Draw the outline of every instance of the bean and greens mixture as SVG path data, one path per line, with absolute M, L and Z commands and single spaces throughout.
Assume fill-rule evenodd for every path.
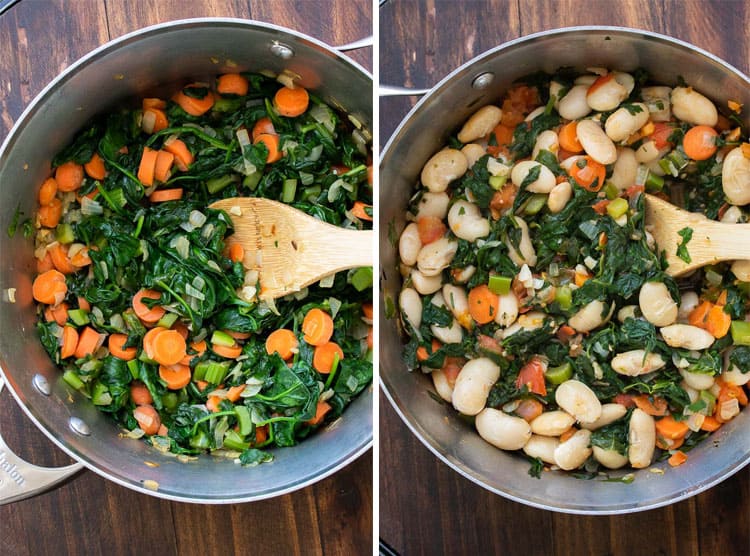
M 143 438 L 161 451 L 184 455 L 210 452 L 237 458 L 243 465 L 270 461 L 273 455 L 262 448 L 292 446 L 322 426 L 335 420 L 372 379 L 372 268 L 337 273 L 297 293 L 275 300 L 264 299 L 257 272 L 242 264 L 250 256 L 239 244 L 225 245 L 233 229 L 228 213 L 207 207 L 223 197 L 256 196 L 279 200 L 326 222 L 349 228 L 371 228 L 372 215 L 370 133 L 344 114 L 338 113 L 285 75 L 243 74 L 224 74 L 209 83 L 190 83 L 167 98 L 145 98 L 94 119 L 52 162 L 53 174 L 39 188 L 35 243 L 38 271 L 32 292 L 39 305 L 38 333 L 46 350 L 63 371 L 63 379 L 124 428 L 128 437 Z
M 483 439 L 502 450 L 521 451 L 530 459 L 534 476 L 547 467 L 592 477 L 606 469 L 645 468 L 661 458 L 680 466 L 692 446 L 736 416 L 748 401 L 745 385 L 750 381 L 750 260 L 711 265 L 676 281 L 666 273 L 666 262 L 644 223 L 644 191 L 724 222 L 746 222 L 750 200 L 750 145 L 739 117 L 743 106 L 731 100 L 721 108 L 684 82 L 671 87 L 651 83 L 644 71 L 625 73 L 594 67 L 583 75 L 562 69 L 556 75 L 536 74 L 513 86 L 498 104 L 481 107 L 424 167 L 399 242 L 403 286 L 399 298 L 401 320 L 409 339 L 403 354 L 408 366 L 431 374 L 438 395 L 470 419 Z M 692 229 L 684 228 L 677 255 L 689 261 Z

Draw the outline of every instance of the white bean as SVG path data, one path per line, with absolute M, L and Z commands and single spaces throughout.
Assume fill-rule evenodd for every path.
M 474 265 L 470 265 L 461 269 L 454 269 L 452 276 L 455 282 L 460 283 L 465 283 L 473 276 L 476 271 L 476 267 Z
M 592 390 L 585 384 L 576 380 L 567 380 L 558 386 L 555 392 L 555 398 L 557 405 L 572 416 L 581 423 L 590 423 L 594 422 L 601 417 L 602 409 L 602 405 Z
M 598 78 L 600 76 L 597 74 L 584 74 L 575 78 L 574 85 L 584 85 L 589 88 Z
M 653 140 L 645 140 L 637 150 L 635 154 L 636 161 L 642 164 L 646 164 L 652 162 L 660 157 L 661 154 Z
M 591 432 L 587 430 L 583 429 L 577 431 L 568 439 L 557 447 L 554 452 L 554 458 L 557 466 L 566 471 L 575 469 L 584 464 L 592 452 L 590 445 Z
M 561 99 L 560 95 L 564 88 L 562 84 L 554 80 L 550 82 L 550 90 L 549 88 L 550 97 L 554 99 L 554 108 L 559 111 L 559 103 Z
M 624 352 L 617 354 L 611 361 L 611 366 L 613 370 L 619 374 L 627 376 L 637 376 L 655 371 L 664 367 L 666 363 L 662 357 L 656 353 L 648 353 L 642 349 L 637 349 Z
M 560 443 L 558 438 L 541 436 L 532 434 L 532 435 L 524 446 L 523 449 L 524 453 L 530 457 L 540 459 L 544 462 L 550 464 L 555 464 L 554 456 L 554 452 Z
M 453 388 L 448 381 L 444 372 L 442 369 L 431 371 L 431 377 L 436 391 L 443 400 L 450 403 L 452 400 Z
M 442 286 L 442 276 L 438 274 L 434 276 L 426 276 L 416 269 L 412 269 L 410 273 L 412 284 L 419 294 L 424 295 L 432 294 L 439 290 Z
M 422 317 L 422 301 L 417 291 L 411 288 L 405 288 L 400 292 L 399 299 L 399 304 L 402 314 L 406 321 L 406 324 L 410 324 L 413 328 L 418 330 L 421 325 Z M 412 331 L 409 326 L 404 326 L 410 335 Z
M 545 130 L 538 135 L 533 149 L 531 159 L 535 160 L 541 150 L 545 150 L 555 154 L 559 151 L 559 141 L 557 133 L 551 130 Z
M 417 257 L 422 247 L 422 243 L 420 238 L 417 224 L 412 222 L 405 227 L 399 239 L 399 254 L 402 262 L 409 266 L 416 265 Z
M 691 387 L 690 387 L 684 380 L 680 382 L 679 386 L 686 392 L 691 403 L 695 403 L 699 399 L 700 395 L 699 391 Z
M 750 203 L 750 158 L 745 157 L 742 152 L 740 147 L 736 147 L 725 156 L 722 169 L 722 184 L 724 193 L 731 204 L 736 205 L 745 205 Z
M 491 408 L 485 408 L 475 417 L 475 425 L 480 436 L 485 440 L 496 447 L 505 450 L 515 450 L 523 448 L 531 436 L 530 426 L 524 419 L 506 414 L 502 411 Z
M 641 128 L 648 121 L 649 115 L 648 109 L 644 103 L 634 103 L 631 107 L 624 107 L 619 108 L 608 117 L 605 123 L 605 131 L 607 136 L 614 142 L 619 142 L 626 139 Z M 639 112 L 633 113 L 636 109 L 640 109 Z
M 452 404 L 457 411 L 466 415 L 476 415 L 484 409 L 489 392 L 500 376 L 500 368 L 489 358 L 483 357 L 468 361 L 459 372 L 453 391 Z
M 664 86 L 654 86 L 652 87 L 645 87 L 641 89 L 641 96 L 649 108 L 652 121 L 657 122 L 665 122 L 671 120 L 671 109 L 670 100 L 671 88 Z
M 460 343 L 463 339 L 463 331 L 458 321 L 454 318 L 449 326 L 445 327 L 438 326 L 434 324 L 430 326 L 430 330 L 435 337 L 443 343 L 447 344 Z M 441 291 L 437 292 L 430 301 L 434 305 L 441 307 L 445 307 L 446 303 Z
M 507 294 L 499 295 L 498 311 L 495 317 L 495 323 L 503 327 L 507 327 L 513 324 L 517 319 L 519 311 L 518 299 L 513 291 L 509 291 Z
M 421 172 L 421 181 L 424 186 L 432 192 L 438 193 L 446 190 L 451 182 L 463 176 L 466 172 L 468 168 L 468 163 L 466 158 L 461 151 L 454 149 L 447 148 L 440 151 L 427 161 Z
M 443 285 L 442 293 L 446 304 L 460 325 L 470 331 L 473 327 L 473 320 L 470 315 L 467 295 L 464 288 L 450 284 Z
M 617 151 L 613 142 L 602 129 L 598 123 L 592 120 L 583 120 L 578 122 L 576 129 L 578 139 L 586 153 L 593 159 L 601 164 L 606 165 L 614 163 L 617 158 Z
M 580 309 L 572 316 L 568 319 L 568 324 L 578 332 L 588 332 L 608 322 L 614 310 L 614 304 L 610 305 L 608 310 L 604 303 L 599 300 L 593 300 Z
M 689 315 L 698 305 L 700 301 L 696 292 L 692 291 L 686 291 L 681 293 L 681 298 L 678 310 L 678 321 L 686 322 L 689 316 Z
M 449 226 L 455 235 L 460 238 L 472 242 L 476 241 L 479 238 L 487 236 L 490 231 L 490 224 L 488 219 L 482 216 L 479 208 L 476 204 L 462 200 L 458 200 L 452 205 L 448 213 L 448 220 Z
M 744 215 L 742 211 L 738 206 L 734 205 L 730 205 L 724 213 L 720 219 L 721 222 L 728 223 L 739 223 L 744 219 Z
M 472 168 L 479 159 L 486 154 L 486 150 L 482 145 L 475 143 L 470 143 L 465 145 L 464 145 L 461 151 L 467 159 L 468 168 Z
M 660 328 L 660 332 L 665 342 L 672 347 L 693 350 L 701 350 L 706 349 L 712 345 L 715 339 L 709 332 L 701 328 L 687 324 L 675 324 Z
M 487 105 L 478 110 L 467 120 L 458 134 L 458 140 L 463 143 L 468 143 L 488 135 L 500 122 L 502 118 L 502 110 L 496 106 L 491 105 Z
M 584 117 L 590 113 L 591 109 L 586 100 L 586 93 L 589 87 L 585 85 L 574 85 L 559 102 L 558 107 L 559 114 L 566 120 L 577 120 Z
M 633 76 L 629 74 L 624 72 L 614 71 L 612 74 L 614 78 L 619 84 L 625 88 L 627 95 L 630 95 L 635 85 L 635 80 Z
M 750 282 L 750 260 L 735 260 L 731 266 L 731 270 L 737 279 L 743 282 Z
M 697 125 L 707 125 L 713 127 L 717 124 L 718 118 L 718 112 L 713 102 L 703 95 L 692 89 L 692 87 L 675 87 L 671 93 L 671 99 L 672 111 L 675 117 L 686 122 Z
M 458 249 L 458 243 L 446 237 L 444 237 L 422 247 L 417 257 L 417 265 L 420 272 L 427 276 L 434 276 L 440 274 L 442 270 L 449 266 Z
M 715 382 L 715 377 L 712 375 L 704 373 L 698 373 L 686 371 L 685 369 L 678 369 L 686 384 L 698 391 L 711 389 Z
M 545 436 L 557 437 L 569 429 L 575 422 L 575 418 L 571 415 L 564 411 L 558 410 L 544 412 L 530 422 L 531 430 L 534 434 Z
M 750 371 L 743 373 L 735 364 L 730 364 L 722 374 L 721 377 L 723 381 L 732 384 L 739 386 L 743 386 L 749 382 L 750 382 Z
M 624 323 L 627 318 L 637 318 L 636 311 L 639 308 L 635 305 L 626 305 L 619 310 L 617 314 L 617 318 L 619 322 Z
M 629 440 L 628 457 L 631 466 L 635 468 L 643 468 L 648 467 L 651 463 L 655 447 L 656 436 L 654 419 L 642 410 L 636 407 L 631 415 L 628 436 Z
M 527 185 L 527 190 L 536 193 L 549 193 L 556 184 L 556 178 L 550 169 L 538 162 L 529 160 L 525 160 L 518 163 L 514 166 L 511 172 L 511 180 L 516 186 L 520 186 L 524 181 L 532 170 L 539 168 L 538 178 Z
M 417 219 L 427 217 L 434 217 L 442 219 L 445 219 L 448 213 L 448 207 L 450 200 L 450 198 L 446 192 L 436 193 L 428 191 L 422 195 L 417 207 Z
M 597 111 L 602 112 L 615 109 L 628 95 L 627 89 L 613 78 L 596 87 L 593 91 L 587 91 L 586 100 L 591 109 Z
M 619 191 L 623 191 L 634 184 L 637 176 L 638 163 L 636 159 L 635 153 L 631 148 L 622 147 L 617 149 L 617 159 L 614 164 L 612 174 L 609 180 Z
M 521 230 L 521 237 L 518 251 L 508 238 L 505 242 L 508 249 L 508 255 L 515 264 L 519 266 L 526 264 L 531 268 L 536 264 L 537 258 L 535 250 L 531 240 L 527 223 L 521 217 L 515 217 L 515 221 Z
M 600 417 L 594 422 L 581 424 L 582 427 L 592 431 L 610 424 L 620 419 L 627 413 L 627 409 L 624 405 L 616 403 L 610 403 L 606 404 L 602 404 L 602 409 Z
M 676 321 L 678 313 L 678 307 L 665 284 L 661 282 L 647 282 L 643 284 L 639 293 L 639 307 L 644 317 L 650 322 L 658 327 L 663 327 L 672 324 Z
M 619 469 L 628 463 L 628 458 L 615 450 L 607 450 L 593 445 L 593 455 L 596 461 L 605 467 L 611 469 Z
M 529 122 L 534 120 L 536 118 L 544 113 L 546 108 L 545 106 L 540 106 L 530 112 L 524 119 L 525 122 Z
M 563 181 L 560 183 L 555 185 L 550 192 L 546 202 L 551 213 L 556 214 L 563 210 L 572 196 L 572 186 L 569 181 Z

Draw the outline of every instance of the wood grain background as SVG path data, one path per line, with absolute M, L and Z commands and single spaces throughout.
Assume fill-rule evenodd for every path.
M 371 451 L 335 475 L 301 491 L 267 501 L 237 505 L 211 506 L 169 502 L 130 491 L 85 470 L 57 489 L 35 498 L 0 507 L 0 553 L 4 556 L 131 554 L 189 555 L 266 553 L 271 554 L 326 554 L 345 555 L 370 553 L 372 544 L 372 456 Z M 84 54 L 107 41 L 144 26 L 177 19 L 208 16 L 239 17 L 269 22 L 295 29 L 333 45 L 349 43 L 372 34 L 372 10 L 369 0 L 272 1 L 213 0 L 22 0 L 0 16 L 0 142 L 26 105 L 54 76 Z M 7 443 L 22 456 L 39 465 L 64 465 L 71 461 L 45 438 L 22 413 L 7 392 L 0 397 L 0 426 Z M 371 48 L 349 53 L 362 65 L 372 70 Z
M 380 536 L 401 554 L 604 555 L 750 555 L 750 467 L 705 493 L 668 507 L 637 514 L 608 517 L 573 516 L 534 509 L 491 494 L 467 480 L 436 459 L 409 431 L 381 395 L 380 416 Z M 390 0 L 380 9 L 380 60 L 381 84 L 430 87 L 458 66 L 491 47 L 526 34 L 566 26 L 599 24 L 642 28 L 684 39 L 726 60 L 746 74 L 750 72 L 750 4 L 745 0 L 589 0 L 585 2 L 565 0 L 424 1 Z M 383 145 L 416 99 L 412 98 L 385 98 L 380 100 L 380 141 Z

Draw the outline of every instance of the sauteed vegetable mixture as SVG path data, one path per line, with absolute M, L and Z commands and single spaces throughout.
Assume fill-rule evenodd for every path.
M 247 465 L 271 460 L 271 454 L 259 448 L 293 445 L 324 424 L 335 420 L 372 379 L 371 268 L 338 273 L 298 293 L 275 301 L 264 300 L 256 271 L 246 271 L 242 261 L 257 256 L 238 245 L 224 246 L 233 224 L 225 212 L 206 208 L 217 199 L 239 196 L 260 196 L 280 200 L 324 221 L 349 228 L 371 228 L 372 187 L 368 132 L 291 81 L 288 75 L 223 74 L 212 83 L 191 83 L 166 98 L 143 98 L 139 106 L 119 109 L 94 120 L 53 161 L 53 174 L 39 188 L 36 243 L 39 274 L 33 282 L 33 295 L 40 305 L 39 335 L 48 353 L 64 372 L 63 378 L 137 438 L 142 436 L 160 450 L 177 454 L 224 453 Z
M 721 115 L 714 103 L 684 82 L 672 87 L 653 85 L 644 72 L 625 73 L 595 67 L 584 74 L 535 75 L 510 89 L 497 106 L 485 106 L 473 114 L 448 144 L 425 164 L 399 243 L 403 284 L 399 302 L 402 322 L 409 337 L 404 354 L 407 365 L 431 374 L 437 394 L 471 419 L 481 437 L 502 450 L 522 450 L 532 462 L 531 473 L 537 475 L 545 466 L 595 476 L 601 468 L 644 468 L 665 457 L 673 467 L 685 462 L 688 449 L 735 417 L 748 402 L 745 386 L 750 380 L 750 261 L 713 265 L 676 281 L 665 273 L 666 264 L 644 223 L 644 191 L 663 196 L 694 211 L 725 222 L 746 222 L 750 200 L 750 144 L 738 118 L 742 106 L 730 100 Z M 688 261 L 692 230 L 685 227 L 677 255 Z

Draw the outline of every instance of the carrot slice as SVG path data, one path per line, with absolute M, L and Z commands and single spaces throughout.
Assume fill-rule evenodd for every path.
M 291 358 L 298 346 L 298 341 L 293 331 L 286 329 L 278 329 L 274 331 L 267 337 L 265 345 L 267 353 L 270 355 L 274 353 L 278 353 L 282 359 L 287 360 Z
M 238 401 L 240 398 L 241 393 L 245 390 L 245 385 L 241 384 L 236 386 L 230 387 L 225 398 L 234 403 Z
M 81 268 L 90 265 L 92 261 L 88 253 L 88 248 L 85 247 L 76 252 L 74 256 L 70 258 L 70 262 L 74 267 Z
M 697 161 L 706 160 L 715 154 L 718 149 L 716 141 L 719 135 L 715 129 L 707 125 L 698 125 L 689 129 L 683 137 L 683 148 L 687 156 L 692 159 Z
M 173 390 L 178 390 L 188 385 L 193 377 L 189 366 L 178 364 L 166 366 L 164 365 L 159 365 L 159 376 L 166 384 L 168 389 Z
M 216 344 L 212 344 L 211 349 L 214 353 L 222 357 L 230 359 L 235 359 L 242 354 L 242 346 L 237 345 L 233 346 L 225 346 Z
M 715 417 L 711 416 L 706 416 L 700 428 L 703 431 L 712 432 L 718 430 L 722 425 L 722 423 L 718 421 Z
M 190 344 L 190 349 L 197 353 L 191 354 L 189 353 L 184 356 L 180 363 L 184 365 L 189 365 L 194 357 L 199 357 L 204 354 L 207 348 L 207 344 L 204 339 L 199 342 L 194 342 Z
M 600 190 L 604 183 L 606 172 L 606 167 L 588 156 L 584 157 L 572 165 L 569 172 L 578 185 L 589 191 L 595 192 Z
M 257 138 L 254 140 L 254 144 L 262 143 L 268 148 L 268 154 L 266 162 L 270 164 L 274 163 L 282 158 L 282 154 L 279 149 L 280 141 L 278 135 L 267 134 L 259 134 Z
M 372 206 L 360 201 L 356 201 L 353 206 L 351 210 L 352 214 L 361 220 L 372 221 L 373 217 L 369 213 L 368 215 L 367 209 L 372 210 Z
M 169 201 L 178 200 L 182 198 L 183 194 L 183 188 L 174 188 L 172 189 L 155 190 L 149 197 L 149 200 L 153 203 L 165 202 Z
M 41 186 L 38 195 L 38 200 L 40 205 L 43 206 L 50 204 L 55 198 L 56 194 L 58 190 L 58 184 L 54 178 L 50 177 L 45 180 Z
M 106 170 L 105 166 L 104 161 L 100 155 L 95 152 L 90 160 L 84 165 L 84 169 L 87 175 L 93 179 L 99 180 L 103 180 L 106 176 Z
M 131 347 L 123 348 L 124 344 L 127 342 L 128 338 L 127 334 L 113 333 L 108 337 L 108 347 L 112 355 L 120 359 L 127 361 L 134 359 L 137 355 L 137 347 Z
M 219 405 L 221 401 L 221 398 L 217 396 L 209 396 L 206 402 L 206 406 L 209 411 L 214 412 L 219 412 L 220 410 Z
M 84 177 L 84 170 L 82 166 L 72 161 L 69 161 L 57 167 L 55 173 L 55 179 L 57 182 L 59 190 L 63 192 L 68 192 L 77 190 L 82 185 Z
M 46 321 L 49 322 L 55 321 L 59 326 L 64 326 L 67 321 L 68 317 L 68 303 L 63 302 L 56 306 L 48 306 L 44 312 Z
M 633 396 L 632 400 L 639 409 L 652 416 L 665 416 L 668 412 L 668 405 L 665 399 L 657 396 L 653 396 L 653 402 L 651 397 L 645 394 L 640 394 L 642 395 Z
M 55 197 L 47 204 L 40 207 L 38 212 L 39 218 L 39 223 L 42 227 L 53 228 L 57 226 L 62 216 L 62 204 L 61 200 Z
M 158 132 L 168 127 L 169 124 L 168 119 L 164 110 L 153 107 L 151 108 L 144 109 L 141 127 L 145 132 L 149 134 Z
M 152 97 L 150 98 L 144 98 L 142 101 L 142 107 L 144 111 L 151 108 L 165 109 L 167 105 L 165 101 L 161 99 Z
M 373 307 L 372 303 L 363 303 L 362 306 L 362 312 L 364 317 L 371 320 L 373 319 Z
M 655 424 L 657 436 L 660 436 L 665 439 L 674 440 L 684 437 L 690 429 L 685 421 L 676 421 L 672 415 L 668 415 L 658 420 Z
M 142 382 L 138 381 L 134 381 L 130 386 L 130 393 L 131 399 L 135 405 L 147 405 L 153 403 L 153 399 L 148 389 Z
M 307 110 L 309 103 L 309 95 L 305 88 L 298 86 L 291 88 L 285 86 L 279 89 L 274 96 L 274 105 L 281 116 L 289 117 L 296 117 L 301 115 Z
M 583 148 L 577 137 L 577 121 L 572 121 L 562 126 L 558 134 L 558 139 L 560 147 L 572 154 L 577 154 L 583 152 Z
M 175 164 L 180 171 L 187 171 L 188 167 L 193 162 L 194 158 L 187 146 L 182 140 L 175 138 L 164 142 L 163 149 L 175 155 Z
M 223 74 L 218 78 L 216 88 L 219 93 L 223 95 L 231 94 L 240 96 L 244 96 L 248 93 L 249 85 L 248 80 L 240 74 L 236 73 Z
M 229 258 L 234 262 L 241 262 L 244 258 L 244 250 L 243 246 L 239 243 L 233 243 L 229 249 Z
M 499 297 L 491 291 L 485 283 L 474 288 L 470 291 L 468 296 L 469 310 L 471 316 L 478 324 L 485 324 L 491 322 L 496 317 L 499 306 Z
M 64 274 L 73 274 L 77 269 L 71 262 L 68 256 L 68 248 L 56 242 L 48 246 L 47 250 L 55 267 Z
M 339 362 L 345 358 L 342 350 L 339 345 L 334 342 L 329 342 L 320 346 L 316 346 L 313 357 L 313 367 L 322 374 L 327 374 L 331 372 L 336 358 Z
M 214 104 L 215 99 L 213 94 L 210 90 L 206 92 L 205 96 L 199 99 L 185 94 L 184 89 L 177 92 L 171 99 L 176 103 L 188 114 L 194 116 L 201 116 L 210 110 Z M 184 88 L 200 88 L 205 87 L 202 85 L 193 84 Z
M 63 331 L 60 357 L 64 359 L 74 355 L 79 341 L 79 335 L 75 327 L 69 325 L 65 325 Z
M 146 186 L 152 186 L 154 182 L 154 176 L 157 158 L 158 156 L 158 151 L 144 146 L 137 175 L 138 179 Z
M 334 328 L 333 320 L 329 314 L 318 308 L 313 308 L 305 315 L 302 325 L 303 339 L 310 345 L 318 346 L 329 342 L 332 336 Z
M 253 127 L 251 135 L 254 143 L 258 137 L 263 134 L 277 135 L 277 134 L 272 121 L 269 117 L 263 117 L 256 121 Z
M 144 336 L 142 341 L 143 345 L 143 349 L 145 354 L 149 359 L 154 360 L 154 347 L 153 343 L 157 335 L 166 330 L 166 328 L 157 326 L 148 331 Z
M 153 359 L 162 365 L 167 366 L 177 364 L 186 354 L 186 343 L 183 337 L 175 330 L 167 329 L 156 335 L 153 339 Z
M 154 323 L 159 321 L 166 311 L 163 307 L 156 305 L 150 308 L 143 303 L 142 299 L 160 300 L 161 296 L 161 293 L 157 291 L 148 289 L 141 289 L 133 296 L 132 305 L 136 315 L 144 322 L 149 323 Z
M 133 410 L 133 415 L 141 429 L 148 435 L 154 435 L 158 433 L 161 426 L 161 419 L 158 413 L 154 407 L 148 404 L 144 405 L 140 405 Z
M 318 424 L 323 421 L 325 416 L 331 409 L 331 405 L 324 401 L 319 400 L 317 403 L 315 416 L 309 420 L 304 423 L 313 426 Z
M 44 256 L 36 261 L 37 273 L 41 274 L 49 270 L 54 269 L 54 265 L 48 252 L 45 250 Z
M 268 438 L 268 425 L 264 425 L 259 427 L 256 427 L 255 432 L 255 443 L 256 445 L 264 443 Z
M 171 168 L 174 161 L 175 155 L 167 151 L 159 150 L 157 155 L 154 173 L 154 178 L 160 182 L 166 182 L 169 178 L 171 174 Z
M 35 300 L 41 303 L 52 305 L 56 305 L 62 302 L 67 292 L 67 286 L 65 280 L 65 276 L 57 270 L 51 269 L 37 276 L 32 285 L 32 294 Z
M 688 457 L 684 452 L 677 450 L 668 460 L 669 466 L 675 467 L 681 465 L 687 461 Z
M 431 352 L 428 353 L 426 346 L 421 346 L 417 349 L 416 354 L 418 361 L 424 361 L 428 359 L 432 353 L 434 353 L 441 347 L 441 343 L 437 340 L 433 339 L 431 343 Z
M 106 335 L 98 332 L 89 326 L 86 326 L 80 334 L 79 340 L 75 352 L 75 357 L 79 359 L 95 353 L 102 345 L 106 339 Z

